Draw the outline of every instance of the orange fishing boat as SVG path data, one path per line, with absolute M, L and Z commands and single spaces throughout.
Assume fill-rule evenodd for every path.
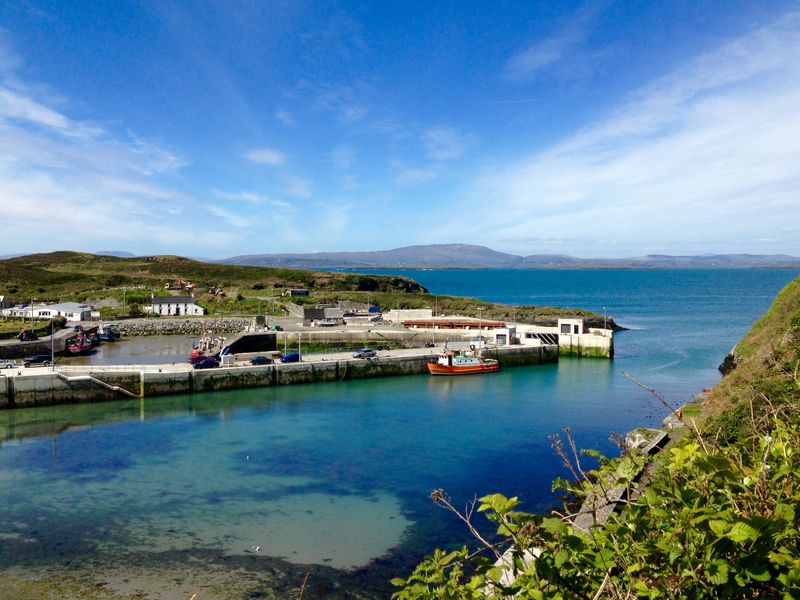
M 461 375 L 494 372 L 499 370 L 499 364 L 497 360 L 491 359 L 485 359 L 476 355 L 472 352 L 461 353 L 457 351 L 444 350 L 438 357 L 438 359 L 430 361 L 427 366 L 431 375 Z

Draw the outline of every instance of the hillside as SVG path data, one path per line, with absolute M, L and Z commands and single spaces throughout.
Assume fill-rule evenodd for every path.
M 298 270 L 235 266 L 201 262 L 176 256 L 157 256 L 128 258 L 63 251 L 23 256 L 0 261 L 0 293 L 17 302 L 27 302 L 34 298 L 40 301 L 85 301 L 104 300 L 110 303 L 123 301 L 143 303 L 149 298 L 151 293 L 164 294 L 167 282 L 188 281 L 198 286 L 198 303 L 210 309 L 216 305 L 245 300 L 247 296 L 268 296 L 271 289 L 276 296 L 285 288 L 300 287 L 321 293 L 344 291 L 398 294 L 424 294 L 428 290 L 409 278 Z M 226 297 L 208 297 L 207 290 L 225 290 Z M 225 306 L 232 311 L 237 307 Z
M 800 598 L 800 411 L 800 282 L 797 278 L 780 292 L 770 308 L 735 348 L 729 371 L 705 400 L 699 418 L 674 413 L 687 427 L 653 460 L 632 449 L 611 460 L 589 453 L 600 459 L 600 468 L 587 472 L 581 466 L 582 459 L 568 431 L 552 445 L 575 479 L 555 481 L 554 487 L 564 491 L 565 507 L 544 517 L 516 511 L 520 500 L 491 493 L 458 515 L 473 528 L 478 550 L 468 547 L 448 553 L 439 550 L 424 560 L 408 578 L 392 580 L 399 589 L 396 599 L 449 598 L 702 598 Z M 588 509 L 589 520 L 606 515 L 608 520 L 588 531 L 572 527 L 576 507 L 589 498 L 597 506 L 623 498 L 620 512 L 603 513 L 603 508 Z M 492 523 L 498 535 L 487 540 L 470 521 L 483 513 Z M 434 502 L 452 512 L 459 512 L 442 489 L 430 494 Z M 646 482 L 639 483 L 638 474 L 649 463 Z
M 0 294 L 18 303 L 36 302 L 88 302 L 99 308 L 103 317 L 138 316 L 141 307 L 149 302 L 151 294 L 166 295 L 165 284 L 171 282 L 190 282 L 196 286 L 195 301 L 210 315 L 226 315 L 285 314 L 285 303 L 309 304 L 349 301 L 395 308 L 438 308 L 441 313 L 479 316 L 478 307 L 485 309 L 484 317 L 553 325 L 557 316 L 584 316 L 591 326 L 600 327 L 605 316 L 577 309 L 564 310 L 554 307 L 528 306 L 510 306 L 485 302 L 472 298 L 433 296 L 419 283 L 404 277 L 207 263 L 175 256 L 122 257 L 62 251 L 44 254 L 28 255 L 0 261 Z M 312 294 L 308 297 L 284 298 L 279 295 L 287 288 L 308 288 Z M 611 318 L 607 320 L 610 328 L 619 329 Z M 213 290 L 223 290 L 225 295 L 210 295 Z M 186 293 L 178 288 L 173 293 Z
M 723 428 L 726 436 L 740 437 L 750 432 L 750 415 L 760 416 L 768 409 L 769 404 L 776 401 L 796 401 L 800 395 L 800 305 L 800 277 L 791 282 L 780 292 L 767 312 L 759 319 L 726 359 L 721 368 L 726 374 L 712 391 L 706 403 L 706 414 L 713 419 L 711 423 Z
M 396 267 L 477 268 L 586 269 L 609 268 L 731 268 L 754 267 L 800 267 L 800 258 L 783 255 L 723 254 L 691 256 L 650 255 L 639 257 L 612 259 L 599 258 L 593 259 L 580 258 L 559 254 L 542 254 L 523 256 L 499 252 L 483 246 L 464 244 L 433 244 L 411 246 L 388 250 L 365 252 L 323 252 L 307 254 L 261 254 L 237 256 L 219 261 L 225 264 L 298 268 L 333 268 L 362 269 Z

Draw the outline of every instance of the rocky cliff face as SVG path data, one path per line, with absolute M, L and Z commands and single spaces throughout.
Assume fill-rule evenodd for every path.
M 737 359 L 734 347 L 731 352 L 726 355 L 722 363 L 718 367 L 718 369 L 722 375 L 726 375 L 733 371 L 737 364 Z

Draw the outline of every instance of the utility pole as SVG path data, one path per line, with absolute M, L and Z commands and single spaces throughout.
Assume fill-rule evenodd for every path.
M 54 357 L 54 319 L 51 318 L 51 362 L 50 360 L 51 367 L 52 372 L 55 370 Z
M 479 345 L 479 349 L 482 349 L 483 345 L 482 326 L 482 311 L 485 310 L 485 307 L 479 307 L 477 308 L 479 315 L 479 334 L 478 339 Z

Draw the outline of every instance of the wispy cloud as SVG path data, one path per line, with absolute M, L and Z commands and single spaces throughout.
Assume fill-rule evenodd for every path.
M 224 200 L 249 203 L 254 204 L 263 204 L 270 205 L 281 208 L 288 208 L 292 206 L 290 203 L 248 191 L 242 191 L 234 193 L 225 192 L 215 189 L 211 191 L 215 197 Z
M 287 159 L 286 155 L 276 149 L 268 148 L 261 148 L 259 149 L 253 149 L 245 153 L 244 157 L 253 163 L 274 166 L 280 166 L 286 163 Z
M 541 153 L 479 178 L 470 186 L 479 191 L 470 218 L 503 239 L 526 240 L 545 232 L 550 239 L 600 239 L 640 245 L 657 241 L 688 245 L 704 238 L 724 246 L 725 240 L 771 238 L 799 247 L 789 234 L 777 235 L 785 222 L 800 222 L 800 204 L 797 200 L 800 178 L 800 63 L 794 58 L 800 54 L 800 13 L 792 13 L 772 24 L 737 38 L 643 87 L 610 116 Z M 488 196 L 506 208 L 501 214 L 483 207 Z
M 460 158 L 467 150 L 475 144 L 476 139 L 474 135 L 467 133 L 463 133 L 453 128 L 441 127 L 435 127 L 426 131 L 422 136 L 428 155 L 432 158 L 442 160 L 447 160 Z
M 358 179 L 352 171 L 356 163 L 356 153 L 354 147 L 349 143 L 343 143 L 334 148 L 330 154 L 330 158 L 335 168 L 341 176 L 344 189 L 350 190 L 359 188 L 359 183 Z
M 294 117 L 290 112 L 286 110 L 281 108 L 277 108 L 274 113 L 275 118 L 284 125 L 290 127 L 296 125 L 296 121 Z
M 353 124 L 365 118 L 369 112 L 369 106 L 373 91 L 371 87 L 361 80 L 350 83 L 318 83 L 307 80 L 300 80 L 291 95 L 308 98 L 317 109 L 333 113 L 340 122 L 346 124 Z
M 399 184 L 404 185 L 416 185 L 429 182 L 437 178 L 440 173 L 440 169 L 436 166 L 409 166 L 400 161 L 391 161 L 391 166 L 395 172 L 394 181 Z
M 312 183 L 308 180 L 298 176 L 290 175 L 285 177 L 284 193 L 289 196 L 300 198 L 309 198 L 312 194 Z
M 246 216 L 239 215 L 223 209 L 218 206 L 211 205 L 206 207 L 206 209 L 215 216 L 222 219 L 231 225 L 237 228 L 244 229 L 248 228 L 252 226 L 252 219 Z
M 596 52 L 592 54 L 581 51 L 582 46 L 589 34 L 589 29 L 593 21 L 602 9 L 602 5 L 586 5 L 581 8 L 550 35 L 536 40 L 510 57 L 504 68 L 503 77 L 508 82 L 517 83 L 529 81 L 559 66 L 558 74 L 563 77 L 578 74 L 584 74 L 586 61 L 599 56 Z M 561 68 L 568 62 L 567 69 Z
M 109 127 L 69 116 L 69 102 L 62 98 L 55 98 L 40 85 L 25 83 L 14 69 L 24 66 L 23 61 L 5 55 L 0 70 L 0 236 L 0 250 L 7 252 L 39 251 L 57 249 L 91 249 L 108 244 L 147 252 L 156 246 L 161 251 L 174 251 L 192 244 L 192 240 L 201 237 L 208 248 L 231 244 L 234 236 L 217 230 L 194 213 L 195 201 L 169 183 L 186 163 L 183 159 L 164 145 L 129 134 L 117 134 Z M 11 52 L 7 37 L 0 40 L 3 53 Z M 91 230 L 90 246 L 82 233 Z M 29 231 L 46 232 L 46 235 L 30 236 Z

